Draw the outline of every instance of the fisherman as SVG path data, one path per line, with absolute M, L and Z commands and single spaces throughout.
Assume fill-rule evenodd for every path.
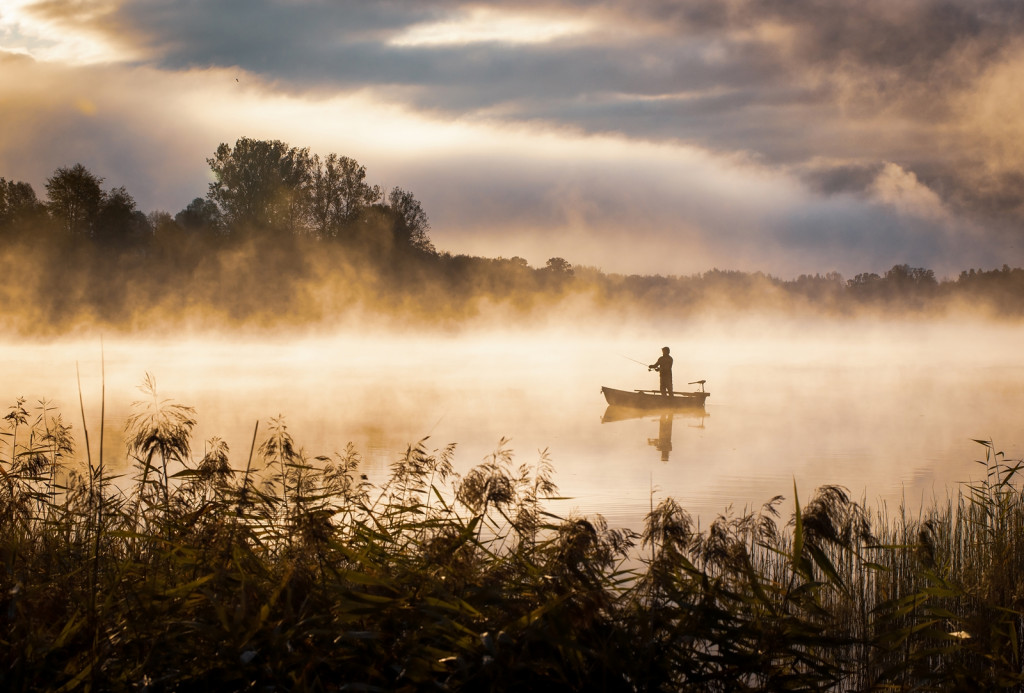
M 653 364 L 649 365 L 649 370 L 653 370 L 658 372 L 660 376 L 660 393 L 665 396 L 673 397 L 672 369 L 673 359 L 669 354 L 671 350 L 667 346 L 662 348 L 662 356 Z

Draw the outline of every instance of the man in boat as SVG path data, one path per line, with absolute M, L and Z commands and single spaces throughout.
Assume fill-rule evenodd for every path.
M 670 350 L 667 346 L 662 348 L 662 356 L 653 364 L 649 365 L 649 370 L 653 370 L 658 372 L 660 376 L 660 393 L 665 396 L 673 397 L 672 368 L 673 360 L 670 355 Z

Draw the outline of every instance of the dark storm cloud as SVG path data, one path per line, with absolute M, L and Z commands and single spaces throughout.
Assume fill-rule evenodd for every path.
M 139 39 L 154 61 L 165 67 L 236 66 L 274 81 L 275 88 L 295 92 L 371 87 L 418 107 L 454 117 L 478 113 L 518 121 L 541 121 L 586 132 L 614 132 L 637 138 L 682 140 L 720 151 L 748 151 L 776 163 L 798 163 L 814 156 L 852 158 L 852 150 L 864 161 L 836 163 L 839 171 L 814 184 L 821 190 L 850 166 L 896 159 L 901 165 L 933 169 L 932 180 L 947 179 L 951 202 L 982 208 L 999 203 L 1000 195 L 970 199 L 978 162 L 953 162 L 956 152 L 922 152 L 872 132 L 896 117 L 913 122 L 924 132 L 957 121 L 959 103 L 989 67 L 1003 60 L 1024 29 L 1024 4 L 1002 0 L 921 0 L 913 2 L 802 0 L 651 2 L 491 2 L 488 7 L 565 14 L 568 9 L 597 23 L 597 31 L 538 44 L 480 43 L 408 46 L 388 42 L 412 26 L 458 17 L 468 9 L 457 2 L 284 2 L 268 0 L 230 0 L 214 3 L 143 0 L 125 3 L 108 26 Z
M 226 0 L 216 3 L 194 2 L 184 5 L 173 0 L 142 0 L 124 3 L 117 12 L 118 28 L 136 37 L 156 64 L 171 68 L 218 66 L 234 66 L 270 77 L 295 81 L 281 86 L 298 89 L 386 83 L 411 68 L 413 72 L 404 80 L 416 80 L 417 65 L 384 48 L 385 38 L 404 28 L 442 15 L 428 3 L 350 2 L 281 2 L 273 0 Z
M 387 40 L 410 26 L 458 15 L 459 3 L 296 3 L 253 0 L 183 4 L 167 0 L 126 3 L 118 13 L 118 29 L 143 37 L 155 60 L 167 66 L 236 65 L 272 76 L 294 80 L 292 87 L 395 84 L 410 87 L 445 87 L 466 92 L 459 108 L 471 108 L 476 93 L 478 107 L 501 101 L 530 101 L 552 92 L 564 95 L 615 92 L 652 96 L 713 87 L 740 88 L 753 84 L 786 86 L 806 70 L 836 68 L 877 71 L 869 81 L 882 90 L 891 85 L 931 84 L 934 77 L 969 79 L 957 64 L 964 48 L 969 46 L 976 70 L 1019 30 L 1022 11 L 1015 5 L 996 2 L 962 3 L 913 3 L 900 10 L 885 9 L 890 4 L 801 1 L 746 3 L 577 3 L 612 25 L 590 37 L 573 36 L 551 44 L 524 45 L 480 44 L 411 47 L 388 45 Z M 790 31 L 787 45 L 776 45 L 751 31 L 770 24 Z M 566 3 L 489 3 L 493 8 L 566 10 Z
M 153 61 L 165 67 L 236 66 L 278 80 L 277 88 L 295 91 L 352 87 L 401 86 L 420 105 L 456 113 L 488 108 L 500 103 L 531 103 L 554 97 L 570 98 L 610 92 L 652 96 L 717 87 L 724 82 L 737 86 L 756 83 L 764 75 L 755 67 L 765 56 L 746 55 L 743 63 L 722 70 L 704 63 L 700 39 L 682 43 L 677 36 L 656 37 L 638 36 L 629 41 L 589 41 L 578 38 L 551 45 L 513 45 L 500 42 L 420 46 L 389 45 L 388 40 L 411 26 L 448 17 L 440 3 L 395 4 L 381 3 L 300 4 L 246 0 L 231 0 L 214 5 L 198 4 L 183 12 L 179 3 L 150 1 L 125 4 L 117 16 L 124 33 L 137 36 Z

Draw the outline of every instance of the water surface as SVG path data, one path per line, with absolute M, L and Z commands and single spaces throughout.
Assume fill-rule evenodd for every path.
M 456 442 L 456 468 L 463 472 L 496 450 L 505 437 L 518 462 L 534 463 L 544 449 L 554 462 L 559 490 L 571 499 L 551 504 L 556 513 L 602 513 L 612 526 L 638 528 L 651 503 L 670 495 L 706 523 L 727 509 L 758 506 L 779 493 L 791 499 L 794 482 L 804 500 L 819 484 L 841 484 L 874 507 L 942 498 L 958 482 L 979 478 L 982 449 L 972 438 L 991 439 L 1011 457 L 1023 457 L 1024 366 L 1018 357 L 1023 328 L 954 322 L 787 322 L 768 320 L 704 322 L 657 330 L 588 328 L 425 337 L 421 335 L 383 336 L 356 332 L 297 338 L 103 338 L 91 337 L 47 343 L 11 342 L 1 346 L 7 399 L 52 400 L 72 424 L 84 457 L 78 386 L 79 378 L 92 446 L 97 449 L 101 395 L 105 388 L 105 458 L 124 466 L 123 425 L 146 372 L 154 374 L 161 397 L 196 408 L 194 454 L 201 457 L 204 441 L 216 435 L 229 443 L 233 467 L 244 468 L 257 422 L 259 443 L 271 417 L 283 415 L 293 436 L 310 456 L 341 451 L 350 440 L 363 457 L 366 472 L 378 480 L 407 446 L 425 438 L 430 450 Z M 664 345 L 672 346 L 677 390 L 691 380 L 706 379 L 711 396 L 704 411 L 609 421 L 599 387 L 654 388 L 658 377 L 636 362 L 653 362 Z

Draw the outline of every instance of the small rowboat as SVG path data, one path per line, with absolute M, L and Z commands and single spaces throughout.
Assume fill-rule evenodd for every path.
M 643 390 L 625 391 L 602 386 L 602 391 L 608 404 L 612 406 L 636 409 L 664 409 L 669 410 L 680 409 L 703 408 L 709 393 L 702 390 L 697 392 L 674 392 L 672 396 L 661 395 L 659 391 L 651 390 Z

